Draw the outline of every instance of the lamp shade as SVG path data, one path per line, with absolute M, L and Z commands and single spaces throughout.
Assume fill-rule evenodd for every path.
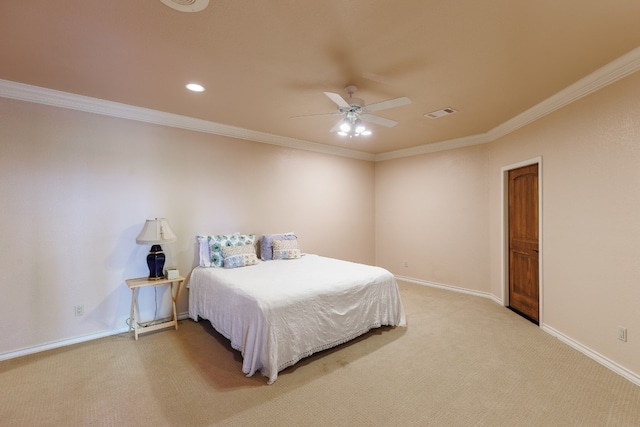
M 345 117 L 340 125 L 339 129 L 343 132 L 349 132 L 351 129 L 351 124 L 348 118 Z
M 157 245 L 176 241 L 176 236 L 170 228 L 166 219 L 162 218 L 156 218 L 152 219 L 147 219 L 142 230 L 136 239 L 136 243 L 142 245 Z

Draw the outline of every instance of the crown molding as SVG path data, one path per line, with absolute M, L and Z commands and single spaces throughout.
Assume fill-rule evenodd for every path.
M 590 94 L 604 87 L 640 70 L 640 47 L 631 51 L 583 78 L 552 96 L 508 121 L 489 131 L 490 140 L 494 140 L 510 133 Z
M 0 79 L 0 96 L 13 99 L 149 123 L 263 143 L 279 146 L 368 161 L 383 161 L 488 143 L 504 136 L 612 83 L 640 70 L 640 46 L 529 109 L 485 133 L 474 135 L 378 154 L 374 154 L 265 133 L 160 111 L 29 85 Z
M 375 155 L 375 161 L 382 161 L 452 149 L 491 142 L 515 131 L 565 106 L 602 88 L 640 70 L 640 46 L 585 77 L 529 109 L 496 127 L 486 133 L 404 149 L 379 154 Z
M 383 161 L 431 153 L 475 145 L 484 144 L 490 142 L 489 136 L 486 134 L 479 134 L 470 136 L 438 142 L 384 153 L 377 154 L 374 161 Z
M 114 102 L 6 80 L 0 79 L 0 96 L 12 99 L 120 118 L 154 124 L 252 141 L 264 143 L 288 148 L 292 148 L 368 161 L 373 161 L 375 156 L 369 153 L 275 135 L 170 113 Z

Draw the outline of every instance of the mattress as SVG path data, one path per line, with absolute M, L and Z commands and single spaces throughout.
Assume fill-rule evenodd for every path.
M 275 382 L 279 372 L 311 354 L 346 342 L 382 325 L 406 326 L 406 318 L 394 276 L 383 268 L 314 255 L 307 254 L 298 259 L 262 261 L 255 265 L 232 269 L 196 267 L 192 272 L 189 283 L 189 317 L 196 321 L 201 318 L 210 321 L 213 327 L 230 341 L 233 348 L 241 352 L 243 359 L 242 371 L 249 376 L 259 371 L 268 378 L 268 384 Z

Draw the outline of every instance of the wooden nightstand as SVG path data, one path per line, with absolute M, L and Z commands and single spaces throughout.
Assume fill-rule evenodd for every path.
M 127 286 L 132 290 L 132 296 L 130 316 L 129 332 L 134 331 L 134 336 L 137 341 L 138 335 L 156 330 L 174 326 L 177 331 L 178 329 L 176 303 L 178 299 L 182 285 L 185 280 L 184 276 L 171 279 L 167 279 L 151 280 L 147 277 L 126 279 Z M 172 319 L 168 321 L 156 324 L 143 326 L 139 322 L 137 303 L 138 289 L 147 286 L 157 286 L 170 284 L 172 300 Z

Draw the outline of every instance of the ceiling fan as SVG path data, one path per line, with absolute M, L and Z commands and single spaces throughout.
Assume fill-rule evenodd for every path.
M 366 106 L 362 99 L 353 97 L 353 94 L 357 91 L 357 87 L 353 85 L 348 85 L 344 89 L 349 96 L 345 99 L 341 95 L 331 92 L 324 92 L 324 94 L 336 104 L 338 108 L 338 114 L 343 116 L 333 127 L 329 132 L 337 132 L 341 135 L 350 137 L 364 135 L 370 135 L 371 131 L 365 127 L 364 121 L 375 124 L 387 127 L 394 127 L 398 122 L 387 118 L 371 114 L 373 112 L 406 105 L 411 103 L 410 99 L 406 97 L 397 98 L 376 103 Z

